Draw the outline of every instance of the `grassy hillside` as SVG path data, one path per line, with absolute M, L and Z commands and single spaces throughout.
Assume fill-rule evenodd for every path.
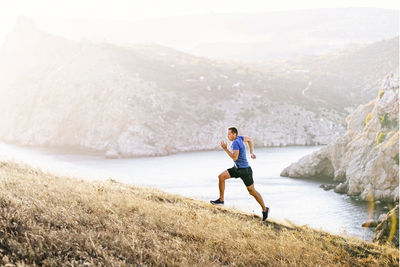
M 250 215 L 231 209 L 213 207 L 207 203 L 164 193 L 156 190 L 125 185 L 114 181 L 86 181 L 64 177 L 59 177 L 10 162 L 0 162 L 0 264 L 14 263 L 46 266 L 59 264 L 95 266 L 104 265 L 110 266 L 143 265 L 217 266 L 221 265 L 238 266 L 330 266 L 334 265 L 353 266 L 389 266 L 398 265 L 398 252 L 395 248 L 377 245 L 356 239 L 337 236 L 303 227 L 285 226 L 273 221 L 262 223 L 260 217 Z

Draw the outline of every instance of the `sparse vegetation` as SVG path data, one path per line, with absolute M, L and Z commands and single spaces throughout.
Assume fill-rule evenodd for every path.
M 368 114 L 366 117 L 365 121 L 365 125 L 369 125 L 368 124 L 372 117 L 372 115 L 373 114 L 369 113 Z
M 382 89 L 381 89 L 378 94 L 378 99 L 381 99 L 384 94 L 384 90 Z
M 384 132 L 380 132 L 378 135 L 378 136 L 376 140 L 376 141 L 378 145 L 380 144 L 384 141 L 386 137 L 386 133 Z
M 168 194 L 152 189 L 135 187 L 119 183 L 114 180 L 104 181 L 86 181 L 56 176 L 13 163 L 0 162 L 0 265 L 9 264 L 51 266 L 59 265 L 74 266 L 124 266 L 128 265 L 159 266 L 347 266 L 391 266 L 399 264 L 398 250 L 393 247 L 365 242 L 359 239 L 342 237 L 304 227 L 286 226 L 273 221 L 262 223 L 260 217 L 247 214 L 231 209 L 213 207 L 206 203 Z

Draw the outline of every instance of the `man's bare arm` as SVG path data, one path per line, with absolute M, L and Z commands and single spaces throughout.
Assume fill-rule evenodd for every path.
M 239 154 L 239 150 L 234 150 L 231 152 L 227 149 L 227 145 L 226 142 L 222 141 L 220 143 L 221 148 L 229 155 L 227 156 L 231 157 L 235 162 L 238 158 Z
M 254 153 L 254 146 L 253 142 L 251 138 L 247 136 L 243 136 L 243 141 L 248 143 L 250 151 L 251 158 L 254 159 L 256 158 L 256 155 Z

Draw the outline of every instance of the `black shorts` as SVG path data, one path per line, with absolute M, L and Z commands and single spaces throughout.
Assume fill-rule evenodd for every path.
M 241 178 L 246 186 L 250 186 L 254 183 L 253 178 L 252 171 L 251 167 L 243 168 L 239 168 L 233 167 L 227 170 L 232 178 Z

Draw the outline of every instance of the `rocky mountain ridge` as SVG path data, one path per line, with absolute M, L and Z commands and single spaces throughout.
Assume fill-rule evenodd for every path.
M 182 151 L 214 149 L 218 146 L 218 141 L 225 136 L 227 126 L 237 125 L 242 134 L 254 136 L 256 146 L 275 146 L 325 144 L 332 140 L 343 132 L 342 113 L 319 106 L 318 112 L 307 109 L 313 101 L 305 98 L 302 104 L 296 104 L 298 98 L 304 98 L 301 94 L 302 88 L 294 80 L 285 80 L 258 72 L 251 72 L 242 66 L 231 65 L 193 56 L 171 49 L 157 46 L 139 45 L 123 47 L 105 43 L 75 42 L 40 31 L 30 20 L 20 20 L 0 50 L 0 117 L 2 124 L 0 131 L 0 139 L 6 142 L 35 146 L 64 147 L 79 147 L 103 151 L 107 157 L 121 157 L 162 155 Z

